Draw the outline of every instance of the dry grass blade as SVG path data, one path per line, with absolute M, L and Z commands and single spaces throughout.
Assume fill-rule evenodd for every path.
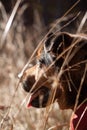
M 24 99 L 20 105 L 20 107 L 13 117 L 14 120 L 16 120 L 18 116 L 18 114 L 21 112 L 22 106 L 26 103 L 27 99 L 29 103 L 30 102 L 31 94 L 30 93 L 28 94 L 27 95 Z
M 81 116 L 76 126 L 75 130 L 77 130 L 80 123 L 87 110 L 87 106 L 86 106 L 82 114 L 81 115 Z
M 57 130 L 61 128 L 64 128 L 62 127 L 69 125 L 66 123 L 62 124 L 58 124 L 49 128 L 48 130 Z
M 51 91 L 51 96 L 49 98 L 47 106 L 45 115 L 45 119 L 43 129 L 44 130 L 46 129 L 46 125 L 49 117 L 49 115 L 51 112 L 53 108 L 53 105 L 51 104 L 53 104 L 56 93 L 58 85 L 58 81 L 55 77 L 55 76 L 50 80 L 53 80 Z M 49 105 L 50 104 L 52 105 Z
M 76 16 L 73 17 L 75 18 L 73 18 L 68 22 L 58 29 L 55 33 L 56 34 L 60 32 L 58 31 L 60 31 L 66 27 L 78 18 L 81 13 L 82 12 L 78 12 Z
M 82 86 L 84 82 L 85 77 L 87 70 L 87 65 L 86 63 L 85 68 L 81 81 L 80 85 L 76 99 L 75 105 L 74 108 L 74 114 L 77 108 L 79 98 L 82 87 Z
M 80 33 L 84 25 L 87 20 L 87 12 L 86 12 L 81 22 L 77 31 L 77 33 Z
M 73 68 L 78 67 L 79 67 L 79 65 L 87 63 L 87 60 L 83 60 L 83 61 L 77 63 L 72 65 L 73 66 L 68 66 L 68 68 L 64 69 L 64 73 L 66 71 L 69 71 L 71 69 L 73 72 Z
M 3 19 L 5 20 L 3 21 L 7 21 L 8 18 L 5 10 L 2 4 L 1 3 L 0 1 L 0 8 L 2 15 Z
M 17 10 L 21 1 L 22 0 L 18 0 L 16 3 L 11 15 L 6 25 L 5 29 L 1 38 L 0 50 L 3 49 L 4 45 L 5 47 L 4 43 L 5 45 L 5 40 L 7 35 L 9 31 L 15 16 L 17 12 Z

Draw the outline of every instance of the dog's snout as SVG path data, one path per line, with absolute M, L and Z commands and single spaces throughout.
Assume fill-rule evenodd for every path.
M 22 82 L 23 88 L 26 92 L 29 92 L 33 85 L 34 85 L 35 81 L 35 77 L 34 76 L 30 76 L 28 77 Z
M 27 84 L 27 81 L 25 81 L 22 83 L 23 89 L 27 92 L 29 92 L 31 87 Z
M 34 84 L 35 82 L 35 72 L 36 66 L 34 66 L 32 67 L 27 69 L 23 74 L 21 78 L 23 89 L 27 92 L 29 92 Z
M 50 89 L 44 86 L 41 86 L 34 94 L 33 92 L 32 98 L 30 102 L 31 106 L 39 108 L 46 107 L 46 105 L 47 105 L 50 94 Z

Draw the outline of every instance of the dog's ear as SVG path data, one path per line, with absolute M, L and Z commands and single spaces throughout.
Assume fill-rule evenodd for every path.
M 49 59 L 50 59 L 51 62 L 56 59 L 57 56 L 63 52 L 66 48 L 70 46 L 74 38 L 73 35 L 70 34 L 65 32 L 61 32 L 57 34 L 50 33 L 49 35 L 48 35 L 44 45 L 45 59 L 46 62 L 48 58 Z M 62 64 L 64 59 L 62 56 L 61 59 L 57 60 L 59 61 L 55 63 L 59 66 L 63 65 Z
M 64 33 L 61 32 L 60 34 L 56 35 L 52 42 L 53 46 L 52 44 L 51 51 L 55 54 L 59 54 L 63 52 L 68 46 L 70 46 L 74 38 L 73 37 L 73 36 L 67 33 L 62 32 Z
M 74 38 L 73 37 L 71 34 L 63 32 L 59 32 L 61 33 L 54 35 L 56 34 L 50 33 L 49 33 L 46 40 L 45 41 L 44 48 L 48 53 L 50 51 L 55 54 L 60 54 L 62 52 L 64 52 L 62 51 L 66 48 L 70 45 L 71 45 L 72 42 Z

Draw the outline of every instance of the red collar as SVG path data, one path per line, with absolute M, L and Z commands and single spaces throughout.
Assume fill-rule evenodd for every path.
M 70 124 L 70 130 L 87 130 L 87 101 L 81 105 L 77 108 L 76 112 L 72 114 Z

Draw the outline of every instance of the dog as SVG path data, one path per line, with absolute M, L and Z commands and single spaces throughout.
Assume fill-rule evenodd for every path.
M 60 107 L 60 109 L 70 109 L 74 110 L 74 114 L 71 118 L 70 125 L 70 130 L 86 130 L 87 128 L 87 77 L 87 36 L 82 34 L 76 34 L 76 35 L 65 32 L 61 32 L 56 34 L 52 33 L 49 34 L 41 46 L 37 53 L 36 64 L 31 67 L 26 69 L 22 77 L 22 80 L 23 88 L 26 92 L 30 92 L 31 94 L 31 98 L 28 104 L 28 107 L 31 106 L 38 108 L 46 107 L 47 106 L 56 101 L 57 101 Z

